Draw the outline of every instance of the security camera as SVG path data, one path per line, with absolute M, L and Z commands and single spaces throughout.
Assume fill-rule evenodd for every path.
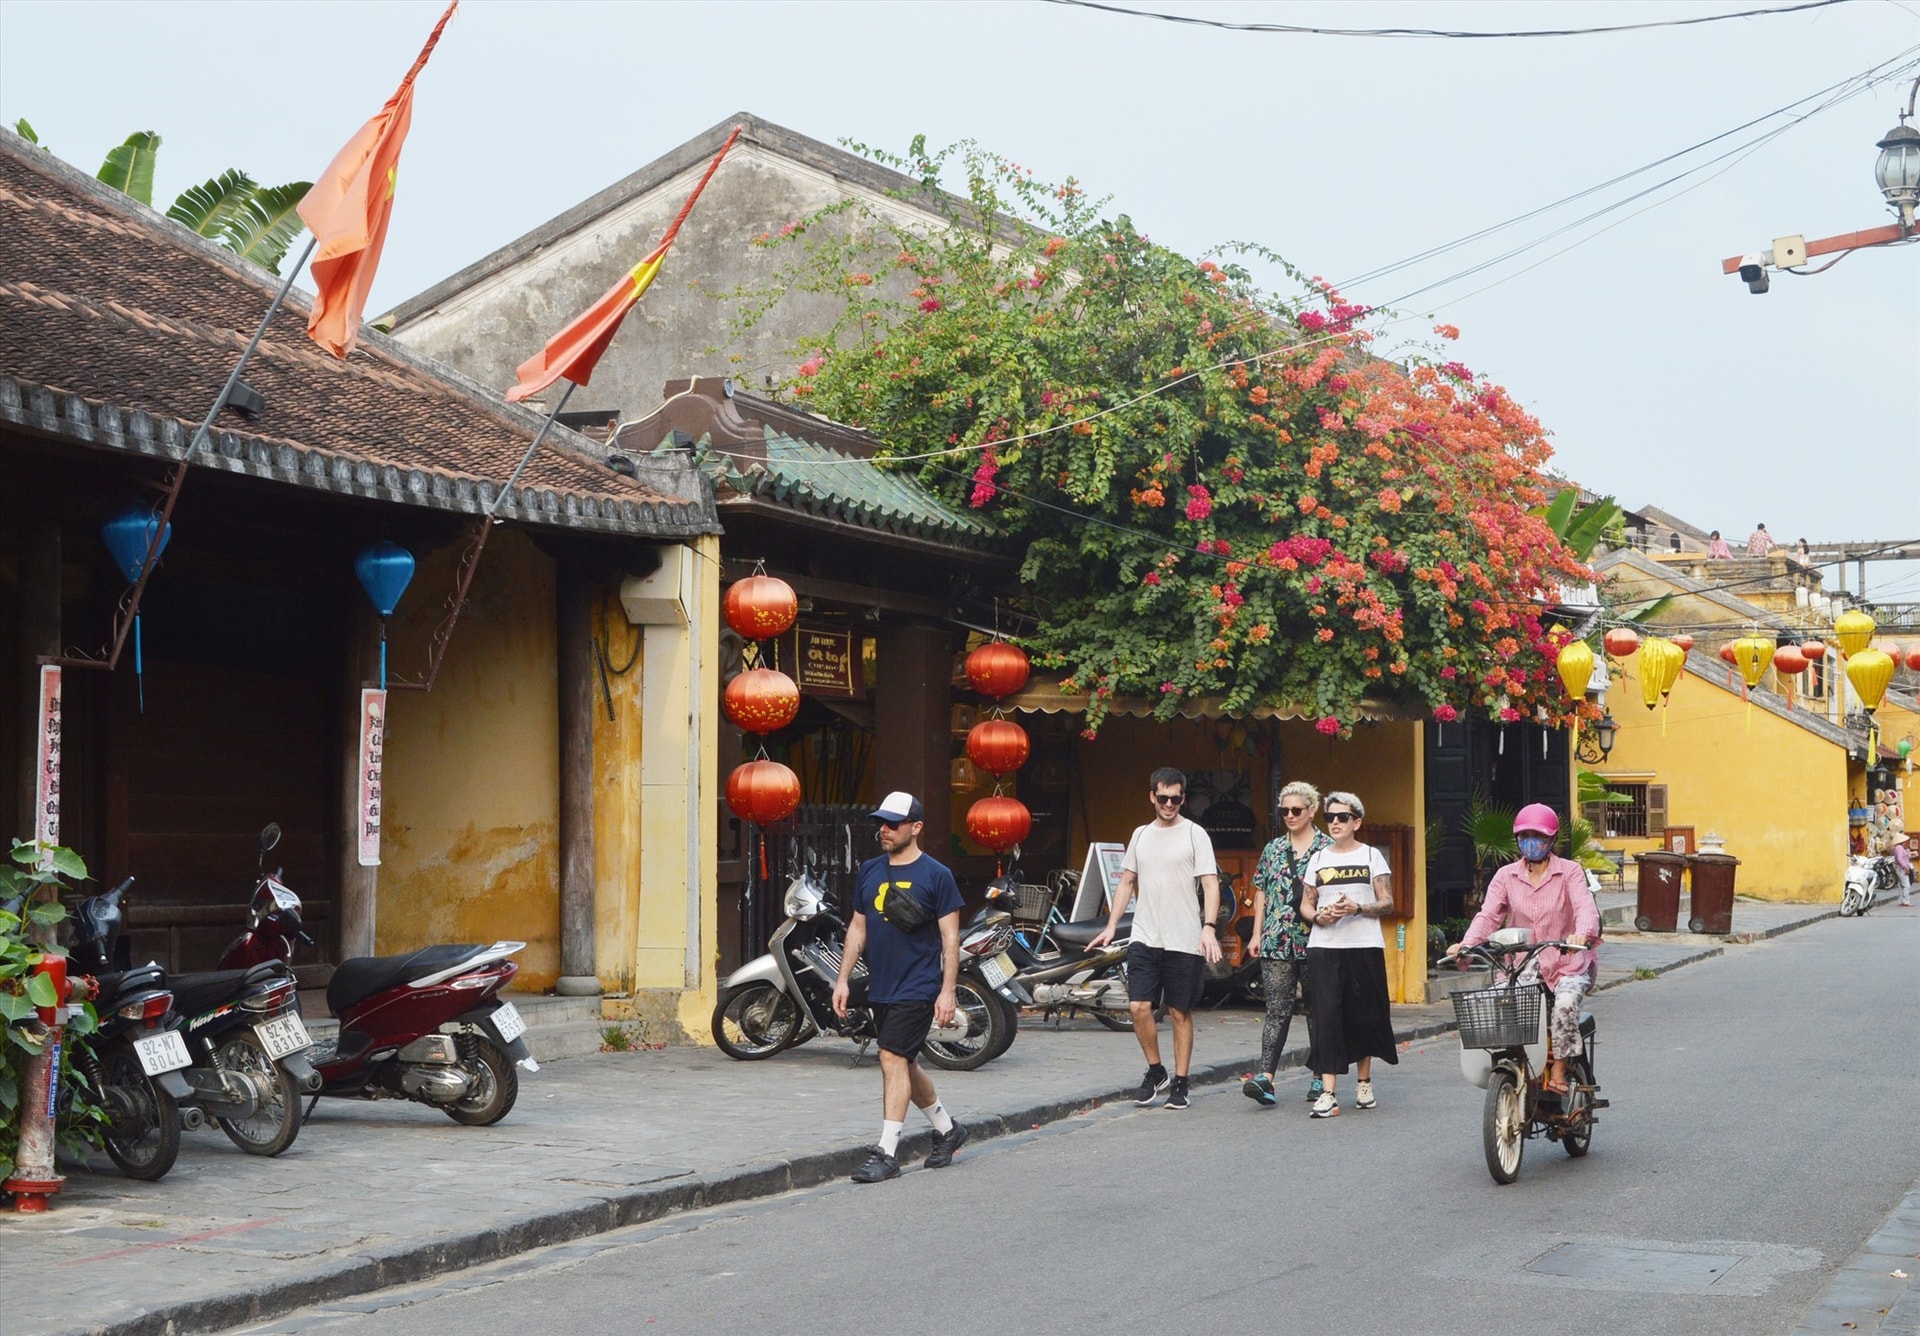
M 1743 258 L 1738 272 L 1739 276 L 1748 287 L 1750 292 L 1756 295 L 1765 293 L 1769 290 L 1770 284 L 1767 268 L 1761 257 L 1756 255 L 1750 255 Z

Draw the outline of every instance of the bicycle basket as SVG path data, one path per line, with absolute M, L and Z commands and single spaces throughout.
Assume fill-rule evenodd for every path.
M 1015 920 L 1022 923 L 1043 924 L 1049 920 L 1054 894 L 1052 888 L 1044 884 L 1026 883 L 1015 883 L 1012 911 Z
M 1541 995 L 1537 988 L 1525 985 L 1515 988 L 1500 987 L 1453 993 L 1453 999 L 1462 1047 L 1482 1049 L 1500 1049 L 1538 1042 Z

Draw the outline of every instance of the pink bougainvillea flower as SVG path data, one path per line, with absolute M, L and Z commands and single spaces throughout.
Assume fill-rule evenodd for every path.
M 1191 521 L 1205 520 L 1212 512 L 1212 499 L 1208 488 L 1203 484 L 1196 483 L 1188 485 L 1187 490 L 1191 498 L 1186 508 L 1186 518 Z
M 1317 731 L 1324 735 L 1331 736 L 1337 736 L 1341 729 L 1340 722 L 1336 716 L 1329 715 L 1318 720 L 1315 726 Z
M 1453 722 L 1459 718 L 1459 711 L 1450 704 L 1441 704 L 1433 710 L 1433 718 L 1440 723 Z

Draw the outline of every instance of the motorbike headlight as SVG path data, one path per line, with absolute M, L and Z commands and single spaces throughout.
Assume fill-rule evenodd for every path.
M 797 919 L 808 919 L 816 915 L 821 907 L 821 896 L 816 889 L 804 882 L 797 882 L 790 886 L 784 901 L 784 909 L 787 916 Z

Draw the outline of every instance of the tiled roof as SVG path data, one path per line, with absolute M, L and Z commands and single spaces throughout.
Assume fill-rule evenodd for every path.
M 995 532 L 984 519 L 953 510 L 914 480 L 871 461 L 767 428 L 765 434 L 765 461 L 719 451 L 706 436 L 694 446 L 694 458 L 718 483 L 723 500 L 728 492 L 780 504 L 803 512 L 883 532 L 965 546 L 983 546 Z
M 176 459 L 223 384 L 278 286 L 271 276 L 5 132 L 0 132 L 0 423 L 92 446 Z M 195 462 L 301 486 L 468 513 L 483 512 L 530 443 L 542 418 L 370 331 L 344 363 L 323 352 L 304 335 L 309 302 L 296 290 L 275 317 L 243 377 L 266 401 L 257 419 L 227 409 Z M 614 473 L 592 442 L 556 427 L 498 514 L 523 522 L 667 538 L 719 531 L 710 487 L 692 471 L 666 460 L 647 461 L 638 480 Z

